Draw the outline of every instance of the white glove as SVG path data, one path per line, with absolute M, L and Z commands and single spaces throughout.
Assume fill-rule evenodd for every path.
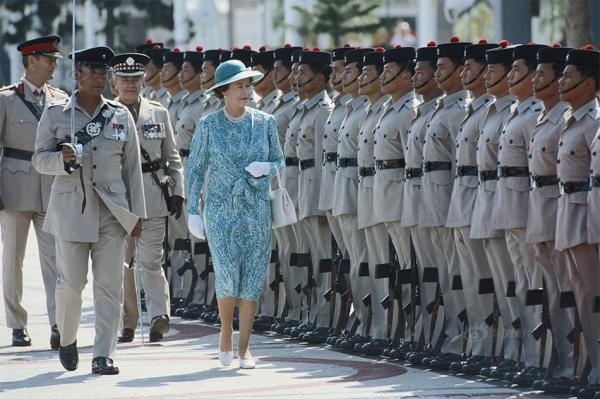
M 188 214 L 188 229 L 190 233 L 199 239 L 205 239 L 205 235 L 203 223 L 202 219 L 199 215 L 193 214 Z
M 258 178 L 259 177 L 266 176 L 269 174 L 270 170 L 270 163 L 266 162 L 260 162 L 254 161 L 256 162 L 252 162 L 244 169 L 248 172 L 254 177 Z

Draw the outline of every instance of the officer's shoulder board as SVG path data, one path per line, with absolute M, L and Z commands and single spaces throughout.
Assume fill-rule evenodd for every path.
M 594 108 L 590 108 L 587 114 L 588 115 L 595 121 L 596 121 L 600 120 L 600 108 L 596 107 Z
M 147 98 L 147 102 L 152 105 L 155 106 L 161 107 L 164 108 L 164 107 L 160 102 L 152 100 L 148 100 Z
M 60 89 L 50 85 L 47 85 L 47 87 L 50 91 L 54 92 L 68 96 L 68 94 L 64 91 Z
M 64 107 L 67 103 L 69 100 L 69 98 L 61 98 L 63 99 L 59 99 L 51 101 L 47 106 L 49 108 L 53 107 L 60 106 Z
M 106 102 L 111 106 L 115 108 L 127 108 L 124 105 L 116 101 L 112 100 L 106 99 Z
M 4 91 L 11 90 L 15 87 L 17 86 L 14 84 L 9 85 L 0 87 L 0 92 Z

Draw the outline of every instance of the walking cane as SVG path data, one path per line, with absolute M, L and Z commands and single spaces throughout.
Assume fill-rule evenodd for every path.
M 138 246 L 137 239 L 134 239 L 133 242 L 134 248 L 134 252 L 133 265 L 135 276 L 135 283 L 137 302 L 138 312 L 139 316 L 138 320 L 140 332 L 141 334 L 142 346 L 146 345 L 145 344 L 144 323 L 144 319 L 141 304 L 141 290 L 140 286 L 141 282 L 141 266 L 138 261 Z

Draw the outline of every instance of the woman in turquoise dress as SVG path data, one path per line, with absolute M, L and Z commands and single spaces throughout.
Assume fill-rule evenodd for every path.
M 215 73 L 216 84 L 209 91 L 223 97 L 225 102 L 224 108 L 205 116 L 199 121 L 192 143 L 187 171 L 188 187 L 188 225 L 191 233 L 200 238 L 204 238 L 204 226 L 214 265 L 216 293 L 221 324 L 219 356 L 222 365 L 229 366 L 233 360 L 232 341 L 232 324 L 234 308 L 237 302 L 240 315 L 238 354 L 241 368 L 253 368 L 255 364 L 247 348 L 257 305 L 264 283 L 271 254 L 271 213 L 269 191 L 269 178 L 285 168 L 283 154 L 279 143 L 275 119 L 272 115 L 247 107 L 251 94 L 251 82 L 262 78 L 262 73 L 249 70 L 240 61 L 232 60 L 219 65 Z M 199 204 L 202 188 L 204 188 L 205 204 L 202 216 Z

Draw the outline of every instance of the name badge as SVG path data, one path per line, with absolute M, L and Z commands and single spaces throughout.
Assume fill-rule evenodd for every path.
M 112 139 L 119 141 L 124 141 L 128 139 L 128 134 L 125 129 L 124 125 L 119 123 L 113 123 L 112 126 L 113 133 L 112 135 Z
M 143 134 L 145 139 L 161 139 L 165 137 L 165 127 L 164 123 L 159 123 L 155 124 L 145 124 L 141 127 L 143 127 Z

